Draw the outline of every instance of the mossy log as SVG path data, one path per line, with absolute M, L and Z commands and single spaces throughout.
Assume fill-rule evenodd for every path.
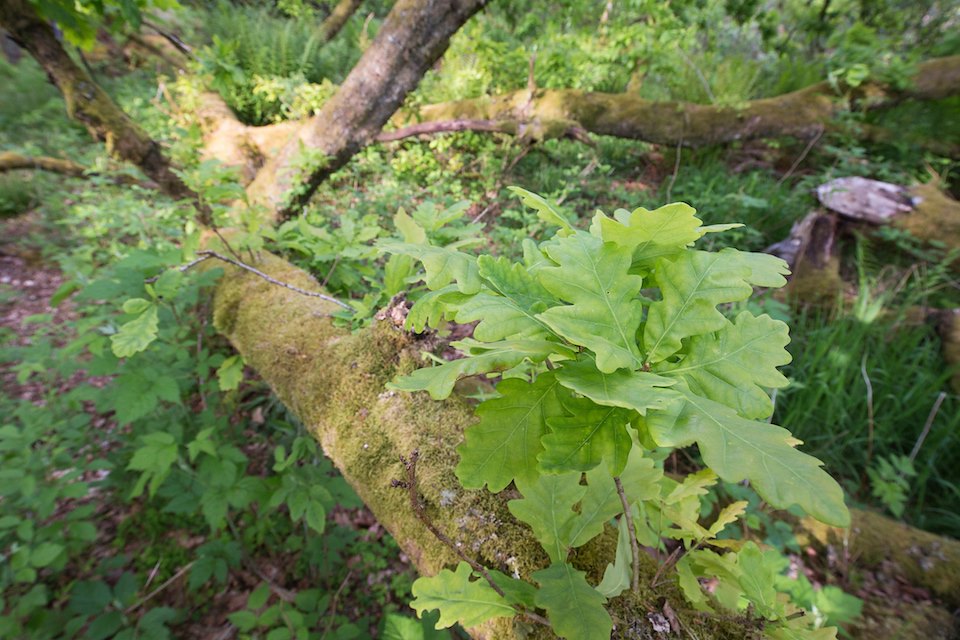
M 305 423 L 340 471 L 423 574 L 430 575 L 458 561 L 457 555 L 431 534 L 410 507 L 407 492 L 393 487 L 392 481 L 406 478 L 400 456 L 419 450 L 417 488 L 433 524 L 484 565 L 524 577 L 550 563 L 530 531 L 509 514 L 505 503 L 516 495 L 463 490 L 453 473 L 463 429 L 475 420 L 471 406 L 457 396 L 439 403 L 422 394 L 404 394 L 385 390 L 385 382 L 420 365 L 419 350 L 429 344 L 385 319 L 354 335 L 334 327 L 328 315 L 336 309 L 329 303 L 281 288 L 229 266 L 215 293 L 214 323 L 289 408 Z M 904 573 L 952 603 L 960 583 L 960 571 L 949 572 L 956 566 L 958 544 L 896 524 L 910 535 L 918 552 L 898 550 L 901 539 L 883 533 L 898 530 L 889 519 L 856 513 L 855 522 L 869 524 L 844 540 L 848 552 L 861 563 L 891 557 L 903 563 Z M 648 617 L 669 604 L 688 636 L 707 639 L 752 637 L 746 618 L 705 616 L 689 609 L 672 581 L 661 579 L 657 588 L 648 587 L 658 570 L 652 558 L 642 555 L 641 591 L 615 599 L 608 604 L 616 626 L 615 637 L 658 638 Z M 616 534 L 611 531 L 573 554 L 573 562 L 597 583 L 614 552 Z M 500 619 L 470 633 L 475 639 L 552 638 L 547 629 L 519 617 L 512 621 Z M 265 252 L 258 267 L 277 279 L 311 291 L 319 288 L 308 274 Z M 935 571 L 917 574 L 912 569 L 940 549 L 947 561 Z M 807 528 L 826 543 L 835 543 L 836 532 L 810 523 Z M 898 637 L 899 631 L 870 638 Z
M 98 173 L 70 160 L 45 156 L 27 156 L 11 152 L 0 152 L 0 173 L 19 170 L 40 170 L 73 177 L 83 178 L 98 175 Z M 156 188 L 156 185 L 146 183 L 133 176 L 122 174 L 111 177 L 118 184 L 135 184 L 140 186 Z
M 96 83 L 83 68 L 75 63 L 58 40 L 51 26 L 39 17 L 28 0 L 3 0 L 0 4 L 0 27 L 8 31 L 12 38 L 35 58 L 63 95 L 69 117 L 83 124 L 95 139 L 105 142 L 110 153 L 137 166 L 165 192 L 175 198 L 188 198 L 196 200 L 196 196 L 172 170 L 159 145 L 142 128 L 126 115 Z
M 411 119 L 420 122 L 464 121 L 514 123 L 515 128 L 537 128 L 541 137 L 554 137 L 576 125 L 591 133 L 641 140 L 654 143 L 695 147 L 758 138 L 784 136 L 813 137 L 830 125 L 837 114 L 850 108 L 877 109 L 891 106 L 909 98 L 927 100 L 943 98 L 960 93 L 960 55 L 927 61 L 919 65 L 909 88 L 901 89 L 878 82 L 869 82 L 857 87 L 836 87 L 825 81 L 791 93 L 730 106 L 708 105 L 671 101 L 650 101 L 629 93 L 618 94 L 550 89 L 516 91 L 504 95 L 463 100 L 422 107 Z

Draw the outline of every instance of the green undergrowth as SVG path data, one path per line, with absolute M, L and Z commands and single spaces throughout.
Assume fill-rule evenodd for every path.
M 203 635 L 207 625 L 231 625 L 242 637 L 364 638 L 394 627 L 412 633 L 425 625 L 403 613 L 413 578 L 389 535 L 372 527 L 357 498 L 305 430 L 259 383 L 248 379 L 243 362 L 211 328 L 207 298 L 220 270 L 180 273 L 176 269 L 198 245 L 191 210 L 141 188 L 115 185 L 108 174 L 77 181 L 46 175 L 20 208 L 36 207 L 32 230 L 15 241 L 61 269 L 65 282 L 50 302 L 71 309 L 68 324 L 52 324 L 52 310 L 25 319 L 24 328 L 36 328 L 27 344 L 19 346 L 5 327 L 0 334 L 0 365 L 13 377 L 12 395 L 0 395 L 0 496 L 0 636 L 7 638 L 170 638 Z M 52 132 L 64 131 L 62 156 L 99 162 L 104 151 L 68 126 L 54 94 L 35 102 Z M 111 84 L 111 91 L 157 135 L 183 135 L 151 113 L 150 86 L 136 78 Z M 190 175 L 216 199 L 217 178 L 200 166 Z M 12 135 L 33 116 L 10 109 L 3 135 Z M 20 304 L 22 293 L 4 284 L 0 302 L 5 310 Z M 32 67 L 11 68 L 26 87 L 38 82 Z M 20 388 L 40 389 L 29 399 L 18 398 Z
M 340 34 L 331 43 L 324 43 L 316 19 L 291 19 L 272 7 L 253 5 L 238 6 L 220 1 L 205 8 L 195 7 L 192 20 L 199 23 L 195 36 L 197 40 L 209 43 L 199 53 L 199 69 L 245 123 L 257 125 L 312 115 L 333 92 L 362 53 L 361 43 L 368 43 L 375 34 L 377 23 L 365 24 L 356 20 L 349 21 Z

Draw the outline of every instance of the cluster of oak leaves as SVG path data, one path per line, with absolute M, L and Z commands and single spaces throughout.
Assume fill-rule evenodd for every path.
M 777 507 L 796 505 L 823 522 L 844 527 L 850 520 L 841 489 L 815 459 L 797 450 L 788 430 L 766 423 L 774 408 L 766 389 L 788 384 L 777 368 L 790 362 L 786 324 L 745 310 L 730 318 L 719 311 L 749 299 L 755 288 L 784 286 L 787 264 L 773 256 L 730 249 L 710 253 L 692 248 L 699 237 L 740 225 L 704 226 L 690 206 L 678 202 L 654 210 L 616 211 L 612 219 L 598 211 L 588 231 L 574 228 L 554 205 L 536 194 L 513 188 L 557 233 L 539 245 L 526 239 L 522 263 L 464 253 L 456 245 L 432 246 L 424 229 L 402 211 L 394 219 L 405 240 L 381 245 L 397 259 L 421 262 L 427 290 L 408 315 L 408 327 L 420 331 L 448 320 L 477 324 L 472 338 L 453 343 L 466 357 L 416 371 L 391 383 L 399 391 L 428 391 L 435 400 L 447 397 L 460 377 L 503 371 L 497 397 L 478 406 L 479 422 L 466 431 L 456 472 L 464 488 L 499 492 L 513 482 L 523 497 L 508 503 L 512 515 L 529 525 L 549 556 L 551 565 L 532 574 L 535 585 L 491 569 L 483 580 L 466 563 L 415 582 L 413 607 L 420 611 L 440 609 L 439 628 L 543 611 L 557 635 L 573 640 L 608 640 L 613 625 L 604 603 L 631 588 L 633 542 L 659 549 L 665 537 L 681 541 L 687 552 L 676 562 L 677 582 L 695 610 L 713 611 L 716 606 L 755 617 L 768 638 L 835 638 L 836 628 L 819 628 L 780 592 L 784 557 L 750 542 L 716 537 L 746 509 L 745 501 L 726 505 L 709 528 L 699 524 L 701 498 L 719 477 L 728 482 L 748 481 L 764 500 Z M 566 560 L 571 549 L 587 543 L 616 518 L 620 544 L 600 584 L 594 586 Z M 696 443 L 707 469 L 678 481 L 665 477 L 652 452 Z M 712 599 L 700 587 L 703 577 L 712 581 Z

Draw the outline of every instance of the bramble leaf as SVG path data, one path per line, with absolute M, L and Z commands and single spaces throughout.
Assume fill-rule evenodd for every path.
M 455 472 L 465 488 L 480 489 L 485 483 L 491 492 L 499 492 L 515 479 L 519 482 L 533 482 L 537 474 L 536 459 L 542 449 L 541 438 L 547 431 L 546 418 L 563 415 L 563 410 L 557 395 L 558 391 L 564 391 L 550 371 L 540 375 L 532 384 L 516 378 L 505 379 L 496 386 L 500 397 L 482 403 L 476 411 L 481 421 L 467 428 L 464 441 L 457 450 L 461 458 Z
M 662 259 L 657 262 L 656 280 L 661 289 L 662 299 L 651 304 L 644 333 L 644 345 L 647 351 L 646 362 L 653 364 L 663 360 L 680 350 L 682 339 L 721 330 L 729 322 L 716 308 L 718 304 L 743 300 L 749 297 L 753 290 L 748 281 L 751 275 L 751 268 L 732 258 L 729 254 L 688 251 L 671 260 Z
M 449 396 L 457 380 L 462 377 L 504 370 L 517 365 L 526 359 L 539 363 L 555 353 L 573 355 L 570 351 L 558 343 L 541 340 L 509 340 L 492 343 L 482 343 L 471 340 L 463 340 L 451 344 L 469 356 L 437 366 L 421 368 L 408 375 L 398 378 L 386 385 L 390 389 L 409 392 L 427 390 L 433 399 L 440 400 Z
M 685 380 L 690 389 L 696 394 L 722 403 L 737 410 L 740 415 L 749 419 L 765 418 L 773 412 L 773 404 L 763 387 L 785 387 L 789 382 L 776 368 L 791 362 L 791 357 L 784 347 L 790 342 L 787 325 L 766 315 L 756 317 L 745 310 L 714 335 L 702 335 L 691 339 L 686 353 L 678 363 L 662 363 L 656 370 L 663 375 Z
M 575 344 L 586 347 L 596 354 L 597 367 L 601 372 L 610 373 L 621 367 L 637 368 L 640 363 L 636 334 L 642 318 L 642 305 L 637 296 L 642 285 L 642 278 L 627 274 L 631 261 L 629 249 L 619 248 L 583 232 L 577 233 L 547 245 L 547 254 L 560 266 L 543 268 L 539 273 L 540 280 L 551 293 L 572 304 L 553 307 L 537 316 L 558 334 Z
M 472 570 L 466 562 L 461 561 L 454 572 L 444 568 L 436 576 L 419 578 L 413 583 L 412 592 L 415 598 L 410 605 L 422 616 L 424 612 L 436 609 L 440 610 L 440 617 L 436 625 L 437 629 L 448 628 L 459 622 L 468 628 L 498 617 L 513 617 L 518 612 L 484 580 L 480 579 L 471 581 Z
M 567 563 L 554 563 L 549 568 L 535 572 L 532 577 L 541 585 L 536 598 L 536 605 L 545 609 L 556 634 L 562 637 L 579 640 L 609 640 L 612 629 L 612 621 L 604 606 L 606 598 L 587 583 L 584 572 L 578 571 Z
M 797 442 L 784 428 L 741 418 L 732 408 L 684 391 L 685 401 L 680 401 L 661 411 L 651 411 L 646 418 L 648 428 L 659 446 L 685 446 L 697 442 L 705 463 L 727 482 L 735 482 L 749 478 L 754 489 L 771 505 L 782 508 L 797 504 L 813 517 L 823 522 L 842 527 L 849 526 L 850 518 L 840 486 L 822 469 L 820 461 L 795 449 Z
M 627 370 L 618 370 L 611 373 L 604 373 L 597 369 L 594 361 L 589 358 L 582 358 L 577 361 L 564 362 L 562 367 L 557 371 L 557 379 L 566 387 L 589 398 L 600 405 L 631 409 L 645 416 L 647 408 L 664 408 L 674 399 L 679 397 L 677 393 L 666 388 L 677 383 L 673 379 L 647 372 Z

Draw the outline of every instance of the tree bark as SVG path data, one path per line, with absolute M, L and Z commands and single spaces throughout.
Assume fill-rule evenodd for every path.
M 15 40 L 35 58 L 64 96 L 69 117 L 83 124 L 95 139 L 105 142 L 109 152 L 119 158 L 135 164 L 165 192 L 172 197 L 196 199 L 196 194 L 173 172 L 158 143 L 122 111 L 81 66 L 77 65 L 64 49 L 49 24 L 41 19 L 27 0 L 3 0 L 0 4 L 0 27 L 6 29 Z
M 398 0 L 375 39 L 334 96 L 323 107 L 261 170 L 248 189 L 254 201 L 283 216 L 297 210 L 329 175 L 344 165 L 359 150 L 372 141 L 426 72 L 447 48 L 451 36 L 475 13 L 482 8 L 486 0 Z
M 324 42 L 330 41 L 338 34 L 349 19 L 356 12 L 363 0 L 340 0 L 320 26 L 320 30 L 321 36 Z
M 9 171 L 26 169 L 47 171 L 75 177 L 81 177 L 85 175 L 86 168 L 79 164 L 68 160 L 43 156 L 25 156 L 11 152 L 0 152 L 0 173 Z
M 615 94 L 569 90 L 520 90 L 507 94 L 424 106 L 417 115 L 421 122 L 465 121 L 498 122 L 508 131 L 510 126 L 518 130 L 524 125 L 530 130 L 539 130 L 539 137 L 557 137 L 574 125 L 592 133 L 641 140 L 653 143 L 695 147 L 750 139 L 790 135 L 805 137 L 816 135 L 844 109 L 884 109 L 907 99 L 933 100 L 960 94 L 960 55 L 927 61 L 919 65 L 909 88 L 899 89 L 877 82 L 869 82 L 855 88 L 839 87 L 839 92 L 825 81 L 791 93 L 734 106 L 718 106 L 669 101 L 650 101 L 631 94 Z
M 26 156 L 11 152 L 0 152 L 0 173 L 18 170 L 40 170 L 80 178 L 97 175 L 99 174 L 73 161 L 45 156 Z M 111 177 L 115 183 L 129 185 L 134 184 L 149 188 L 156 188 L 155 184 L 144 182 L 131 175 L 121 174 Z

